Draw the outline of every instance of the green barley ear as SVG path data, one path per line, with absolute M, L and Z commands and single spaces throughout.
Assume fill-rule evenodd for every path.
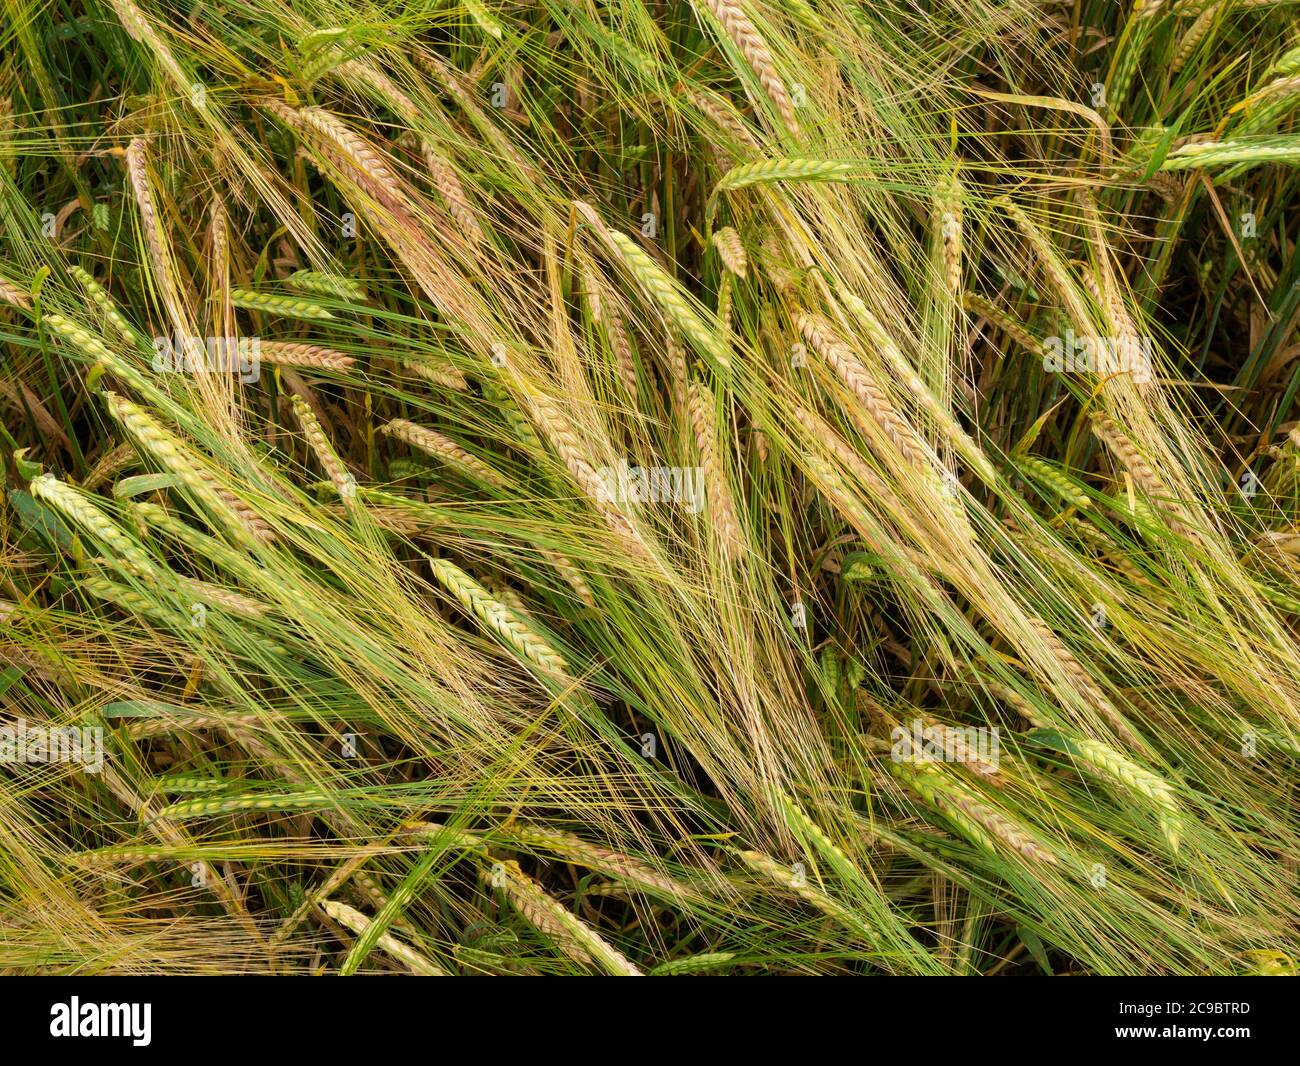
M 567 679 L 568 663 L 541 637 L 532 631 L 514 612 L 494 598 L 467 574 L 449 560 L 429 558 L 430 567 L 438 581 L 457 599 L 466 610 L 509 646 L 545 672 L 562 679 Z
M 1073 756 L 1077 765 L 1081 765 L 1097 776 L 1118 786 L 1121 790 L 1153 808 L 1162 833 L 1172 853 L 1177 853 L 1180 846 L 1184 815 L 1168 782 L 1107 745 L 1087 737 L 1067 735 L 1057 730 L 1039 729 L 1029 734 L 1027 738 L 1030 742 Z
M 445 971 L 413 948 L 387 933 L 380 933 L 375 944 L 392 957 L 403 964 L 414 974 L 421 976 L 449 976 Z M 365 934 L 371 925 L 371 919 L 348 905 L 332 900 L 322 900 L 319 905 L 327 916 L 360 936 Z
M 336 318 L 327 308 L 309 301 L 294 297 L 235 288 L 230 291 L 231 302 L 237 307 L 265 312 L 283 317 L 310 320 L 330 320 Z
M 861 168 L 855 163 L 812 158 L 790 158 L 772 159 L 740 165 L 727 172 L 714 188 L 714 194 L 740 189 L 755 184 L 766 184 L 781 181 L 810 182 L 846 182 Z
M 101 365 L 140 396 L 156 406 L 165 406 L 168 402 L 166 395 L 142 373 L 106 346 L 103 341 L 78 324 L 58 314 L 47 313 L 42 321 L 95 364 Z
M 360 303 L 365 301 L 366 295 L 363 289 L 357 282 L 341 275 L 312 270 L 299 270 L 285 278 L 285 284 L 304 292 L 336 297 L 341 300 Z
M 81 284 L 104 316 L 114 327 L 128 344 L 134 346 L 140 343 L 141 338 L 120 312 L 109 294 L 93 277 L 89 272 L 76 265 L 69 265 L 68 270 Z
M 674 281 L 625 233 L 606 227 L 589 205 L 575 201 L 576 209 L 599 236 L 605 240 L 631 274 L 702 356 L 706 357 L 714 368 L 723 373 L 730 371 L 730 356 L 715 334 L 695 312 Z
M 269 526 L 250 506 L 231 491 L 218 484 L 216 478 L 197 462 L 177 438 L 167 431 L 139 406 L 111 393 L 105 393 L 105 401 L 110 412 L 142 449 L 164 468 L 174 474 L 189 492 L 222 527 L 236 539 L 250 545 L 270 542 L 274 537 Z
M 723 969 L 730 969 L 738 955 L 733 952 L 710 952 L 681 958 L 662 963 L 649 971 L 649 976 L 683 976 Z
M 566 955 L 580 963 L 593 964 L 611 976 L 642 976 L 640 970 L 589 926 L 554 899 L 535 881 L 523 873 L 516 862 L 509 861 L 499 864 L 504 874 L 499 878 L 500 885 L 507 899 L 522 916 Z M 482 876 L 488 881 L 495 875 L 484 869 Z
M 510 483 L 485 462 L 467 451 L 449 438 L 427 427 L 423 427 L 404 419 L 393 419 L 381 428 L 381 432 L 425 453 L 459 468 L 473 478 L 494 488 L 505 490 L 510 487 Z
M 352 503 L 357 497 L 357 483 L 327 438 L 310 406 L 300 395 L 291 396 L 291 404 L 294 414 L 311 449 L 345 503 Z
M 1020 456 L 1015 461 L 1020 470 L 1042 485 L 1049 489 L 1064 502 L 1080 510 L 1086 509 L 1091 502 L 1088 496 L 1077 488 L 1074 482 L 1056 466 L 1034 456 Z
M 143 577 L 154 574 L 158 571 L 151 557 L 107 515 L 96 506 L 87 495 L 59 480 L 51 474 L 41 474 L 30 482 L 30 490 L 33 497 L 51 506 L 72 523 L 110 551 L 115 560 L 129 573 Z

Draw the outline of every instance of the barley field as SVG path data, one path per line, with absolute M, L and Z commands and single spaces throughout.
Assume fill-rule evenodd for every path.
M 1300 962 L 1300 6 L 1293 0 L 255 0 L 164 5 L 154 0 L 5 0 L 0 18 L 0 970 L 8 974 L 565 975 L 1294 975 Z

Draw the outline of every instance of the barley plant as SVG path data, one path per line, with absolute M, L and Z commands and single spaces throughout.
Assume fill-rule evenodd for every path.
M 146 0 L 10 0 L 0 22 L 0 415 L 5 474 L 0 536 L 0 970 L 11 973 L 549 975 L 1178 975 L 1291 973 L 1300 961 L 1300 78 L 1297 0 L 248 0 L 185 6 Z

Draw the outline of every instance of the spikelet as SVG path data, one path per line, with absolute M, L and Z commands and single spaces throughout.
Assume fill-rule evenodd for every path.
M 1140 747 L 1141 743 L 1128 724 L 1115 708 L 1094 679 L 1068 648 L 1042 619 L 1031 616 L 1028 620 L 1029 626 L 1048 647 L 1070 680 L 1074 689 L 1082 698 L 1105 718 L 1117 735 L 1132 747 Z
M 881 388 L 874 382 L 866 369 L 851 351 L 835 334 L 829 322 L 819 316 L 801 312 L 797 317 L 797 323 L 803 336 L 852 391 L 894 444 L 907 462 L 919 466 L 926 462 L 920 441 Z
M 143 232 L 164 308 L 168 311 L 178 332 L 183 333 L 184 318 L 171 259 L 162 234 L 148 179 L 145 142 L 139 137 L 130 142 L 126 154 L 130 182 L 140 215 Z
M 750 850 L 737 851 L 737 856 L 749 869 L 785 890 L 792 893 L 841 925 L 873 943 L 878 941 L 878 935 L 849 909 L 828 895 L 810 885 L 801 877 L 796 876 L 792 868 L 784 866 L 765 854 Z
M 568 670 L 567 662 L 507 607 L 490 596 L 486 590 L 461 569 L 445 559 L 429 558 L 431 569 L 442 585 L 451 592 L 464 608 L 511 647 L 546 672 L 565 677 Z
M 723 227 L 713 234 L 712 241 L 725 267 L 734 275 L 743 279 L 747 276 L 748 262 L 746 250 L 737 231 L 731 227 Z
M 733 278 L 730 274 L 724 274 L 720 281 L 718 290 L 716 314 L 720 334 L 726 344 L 731 344 L 731 313 L 733 298 L 733 292 L 732 288 Z
M 180 441 L 151 418 L 142 408 L 111 393 L 105 393 L 105 400 L 111 414 L 158 463 L 175 475 L 195 497 L 205 504 L 212 514 L 222 520 L 222 525 L 238 539 L 247 543 L 267 543 L 274 539 L 273 533 L 263 519 L 235 494 L 217 483 L 213 475 L 190 458 Z
M 139 371 L 119 357 L 100 340 L 83 327 L 59 314 L 49 313 L 43 316 L 43 322 L 93 361 L 102 366 L 140 395 L 157 404 L 166 403 L 166 396 Z
M 1195 53 L 1198 47 L 1218 18 L 1222 3 L 1209 3 L 1201 12 L 1180 40 L 1172 60 L 1171 69 L 1179 73 Z
M 269 341 L 260 341 L 259 353 L 261 361 L 276 366 L 316 369 L 341 372 L 349 369 L 356 363 L 354 358 L 330 348 L 308 343 Z
M 31 298 L 17 286 L 0 277 L 0 300 L 28 311 L 32 305 Z
M 290 398 L 294 414 L 310 447 L 341 497 L 346 503 L 355 500 L 357 493 L 356 479 L 347 468 L 329 441 L 310 406 L 301 396 L 295 394 Z
M 555 900 L 537 883 L 525 875 L 514 861 L 503 862 L 505 876 L 502 887 L 507 898 L 525 919 L 552 942 L 560 951 L 575 961 L 585 964 L 594 964 L 612 976 L 642 976 L 641 971 L 586 924 Z M 484 870 L 485 878 L 490 875 Z
M 878 575 L 877 567 L 873 563 L 870 553 L 861 551 L 847 553 L 841 565 L 841 576 L 843 580 L 850 582 L 864 582 L 873 581 Z
M 713 121 L 718 128 L 730 134 L 737 144 L 748 148 L 757 153 L 762 150 L 761 144 L 730 103 L 711 93 L 703 91 L 690 93 L 690 99 L 703 114 Z
M 184 619 L 129 587 L 98 577 L 86 577 L 79 580 L 78 587 L 82 590 L 97 598 L 114 604 L 128 613 L 151 619 L 170 628 L 179 628 L 185 623 Z
M 195 716 L 155 718 L 127 722 L 124 727 L 125 735 L 132 739 L 146 739 L 156 736 L 212 729 L 229 729 L 236 726 L 252 728 L 264 723 L 264 719 L 258 715 L 228 716 Z M 112 595 L 99 598 L 113 599 Z M 86 586 L 87 582 L 83 580 L 82 585 Z
M 165 42 L 159 35 L 138 7 L 130 0 L 110 0 L 124 29 L 132 39 L 144 45 L 154 60 L 163 66 L 178 88 L 189 85 L 190 81 Z
M 635 399 L 639 394 L 639 385 L 631 342 L 621 314 L 616 306 L 602 297 L 602 284 L 592 275 L 587 278 L 585 293 L 593 321 L 603 326 L 614 354 L 619 377 L 627 395 Z
M 145 501 L 134 501 L 128 504 L 128 511 L 137 529 L 142 535 L 153 529 L 160 530 L 194 550 L 199 556 L 234 574 L 246 577 L 257 569 L 249 558 L 232 549 L 220 541 L 201 532 L 156 504 Z
M 1091 421 L 1094 434 L 1119 461 L 1132 477 L 1134 481 L 1161 511 L 1170 529 L 1181 536 L 1192 537 L 1193 532 L 1183 519 L 1179 508 L 1166 484 L 1144 458 L 1132 440 L 1124 433 L 1110 416 L 1100 412 L 1092 412 Z
M 236 307 L 267 312 L 284 317 L 312 320 L 327 320 L 336 318 L 329 310 L 317 304 L 299 298 L 235 288 L 230 293 L 231 301 Z
M 974 294 L 966 292 L 962 294 L 962 303 L 965 310 L 974 315 L 984 318 L 1023 348 L 1035 354 L 1040 354 L 1043 349 L 1042 342 L 1037 338 L 1021 323 L 1001 311 L 990 302 Z
M 932 766 L 890 761 L 890 769 L 920 796 L 937 809 L 971 842 L 994 854 L 1002 853 L 1006 848 L 1032 862 L 1056 866 L 1058 858 L 998 811 L 985 803 L 977 796 Z
M 495 17 L 480 0 L 460 0 L 461 5 L 484 33 L 497 40 L 502 40 L 504 28 L 500 20 Z
M 0 96 L 0 146 L 11 141 L 14 130 L 13 101 L 11 95 Z M 17 158 L 15 154 L 5 150 L 3 160 L 0 164 L 12 179 L 16 177 L 17 167 Z M 0 292 L 5 284 L 0 280 Z
M 184 794 L 207 793 L 218 791 L 231 786 L 232 780 L 220 777 L 203 777 L 192 775 L 168 775 L 157 779 L 158 790 L 166 794 Z
M 668 961 L 653 968 L 648 975 L 655 976 L 670 976 L 689 975 L 726 967 L 737 957 L 736 953 L 728 952 L 712 952 L 694 955 Z
M 707 5 L 748 63 L 790 132 L 797 133 L 799 128 L 791 98 L 779 74 L 768 46 L 737 0 L 706 0 Z
M 677 413 L 685 413 L 688 408 L 688 375 L 685 349 L 670 326 L 665 332 L 665 357 L 669 373 L 674 409 Z
M 1078 489 L 1074 482 L 1053 464 L 1032 456 L 1021 456 L 1015 461 L 1022 471 L 1029 473 L 1031 477 L 1049 488 L 1059 497 L 1067 503 L 1079 509 L 1086 509 L 1090 502 L 1088 496 Z
M 842 285 L 837 290 L 841 299 L 863 326 L 874 348 L 884 360 L 887 369 L 906 385 L 913 398 L 947 434 L 961 456 L 986 484 L 993 485 L 998 483 L 999 475 L 979 445 L 954 418 L 949 408 L 938 401 L 876 316 L 872 313 L 863 301 Z
M 737 521 L 734 501 L 718 444 L 713 395 L 702 383 L 692 382 L 689 387 L 689 405 L 697 452 L 705 480 L 713 525 L 718 534 L 718 542 L 724 553 L 734 559 L 738 558 L 743 548 L 743 538 Z
M 447 976 L 447 973 L 414 949 L 387 933 L 380 933 L 376 941 L 377 946 L 398 961 L 404 964 L 412 973 L 422 976 Z M 372 924 L 372 920 L 360 912 L 343 903 L 329 899 L 320 901 L 319 905 L 326 915 L 359 936 L 363 935 Z
M 450 439 L 437 432 L 403 419 L 394 419 L 381 428 L 381 432 L 424 452 L 459 467 L 481 482 L 503 490 L 509 488 L 509 482 L 486 463 L 468 452 Z
M 217 607 L 234 614 L 253 619 L 264 618 L 269 612 L 270 608 L 266 605 L 234 591 L 208 582 L 181 576 L 180 581 L 182 593 L 188 595 L 198 602 Z
M 647 558 L 648 553 L 645 545 L 627 518 L 616 505 L 606 483 L 585 458 L 572 429 L 551 400 L 539 392 L 531 392 L 524 395 L 534 422 L 543 433 L 578 485 L 598 509 L 609 526 L 636 555 Z
M 362 287 L 355 281 L 337 274 L 305 269 L 294 272 L 284 280 L 287 285 L 305 292 L 335 297 L 343 301 L 363 302 L 367 297 Z
M 828 426 L 801 407 L 794 410 L 794 417 L 811 439 L 822 443 L 861 484 L 865 486 L 872 495 L 878 497 L 888 497 L 890 493 L 882 480 L 838 434 L 830 431 Z M 846 489 L 841 478 L 828 463 L 818 460 L 815 465 L 825 470 L 831 483 Z
M 262 104 L 288 125 L 317 144 L 331 160 L 341 165 L 366 188 L 368 192 L 387 208 L 410 211 L 401 186 L 380 152 L 335 116 L 319 107 L 293 109 L 276 99 L 268 98 Z
M 421 142 L 425 163 L 435 186 L 446 204 L 449 212 L 466 238 L 476 246 L 487 242 L 476 213 L 467 196 L 453 166 L 427 142 Z

